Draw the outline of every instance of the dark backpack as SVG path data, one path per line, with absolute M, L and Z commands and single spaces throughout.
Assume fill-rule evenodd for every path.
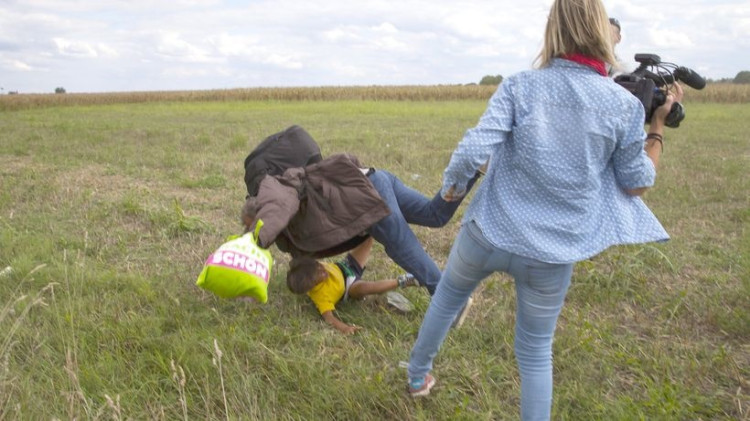
M 244 179 L 247 187 L 248 197 L 257 195 L 260 182 L 267 175 L 281 175 L 287 168 L 303 167 L 321 161 L 322 157 L 319 146 L 311 136 L 301 127 L 294 125 L 282 131 L 269 136 L 262 141 L 246 158 L 244 162 L 245 174 Z

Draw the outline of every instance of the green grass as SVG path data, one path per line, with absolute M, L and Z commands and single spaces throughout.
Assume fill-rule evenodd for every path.
M 296 123 L 307 129 L 320 144 L 324 154 L 352 152 L 368 165 L 388 169 L 425 194 L 433 194 L 457 140 L 482 114 L 486 101 L 350 101 L 153 102 L 140 104 L 53 107 L 2 112 L 0 132 L 0 269 L 13 268 L 0 277 L 0 419 L 338 419 L 493 420 L 518 418 L 519 382 L 513 354 L 514 292 L 510 279 L 495 274 L 482 285 L 466 325 L 450 333 L 433 369 L 439 382 L 431 398 L 415 401 L 405 394 L 405 372 L 397 363 L 406 359 L 429 301 L 425 291 L 405 290 L 417 310 L 405 315 L 389 311 L 380 297 L 341 306 L 339 316 L 366 329 L 348 338 L 327 327 L 306 298 L 291 294 L 284 285 L 286 257 L 273 247 L 276 262 L 267 305 L 221 300 L 194 286 L 204 260 L 228 235 L 240 232 L 239 213 L 245 195 L 242 162 L 252 147 L 266 136 Z M 578 265 L 556 335 L 554 420 L 750 419 L 750 176 L 750 144 L 747 139 L 748 104 L 687 103 L 688 116 L 680 128 L 667 133 L 657 184 L 644 198 L 673 237 L 669 243 L 614 248 Z M 428 251 L 443 265 L 464 207 L 449 225 L 441 230 L 415 229 Z M 399 271 L 377 244 L 368 272 L 371 279 L 395 276 Z

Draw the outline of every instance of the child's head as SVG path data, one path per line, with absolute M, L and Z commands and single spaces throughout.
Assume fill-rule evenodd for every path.
M 287 273 L 287 286 L 293 293 L 302 294 L 308 292 L 326 277 L 326 272 L 324 267 L 316 259 L 304 256 L 293 258 L 289 264 L 289 269 Z

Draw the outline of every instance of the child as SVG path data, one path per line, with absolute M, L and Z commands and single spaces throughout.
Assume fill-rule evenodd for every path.
M 345 301 L 350 298 L 359 299 L 369 295 L 378 294 L 393 290 L 399 287 L 418 286 L 417 280 L 410 274 L 403 274 L 396 279 L 392 279 L 370 282 L 360 281 L 372 247 L 373 241 L 371 236 L 350 252 L 343 261 L 335 263 L 321 262 L 309 257 L 296 257 L 290 263 L 290 268 L 287 274 L 287 285 L 292 292 L 299 294 L 305 293 L 311 298 L 325 321 L 330 325 L 344 334 L 351 334 L 357 331 L 361 327 L 344 323 L 334 315 L 335 305 L 340 301 Z

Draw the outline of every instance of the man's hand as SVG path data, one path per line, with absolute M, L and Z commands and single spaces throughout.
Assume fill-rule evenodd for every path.
M 255 218 L 258 211 L 259 205 L 255 197 L 248 197 L 246 201 L 242 208 L 241 213 L 241 217 L 243 224 L 245 227 L 245 232 L 249 232 L 253 230 L 254 226 Z

